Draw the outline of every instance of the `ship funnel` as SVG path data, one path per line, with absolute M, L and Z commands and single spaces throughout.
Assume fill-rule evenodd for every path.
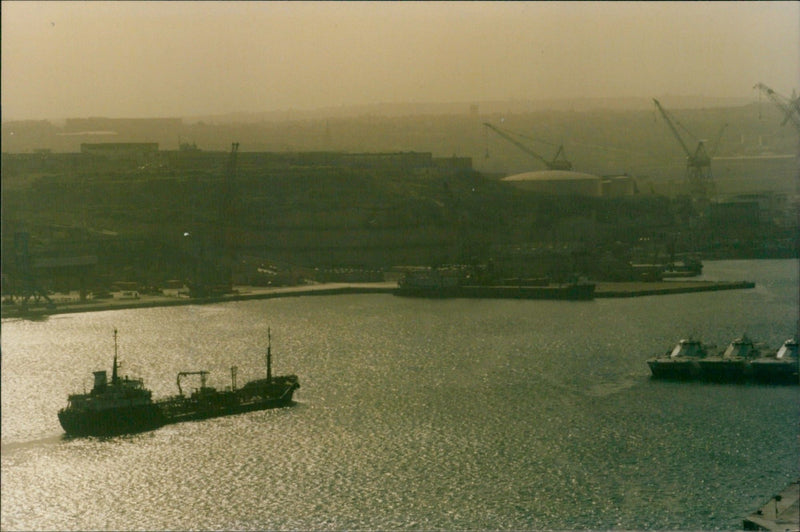
M 94 389 L 100 389 L 106 387 L 107 383 L 107 374 L 105 370 L 99 371 L 94 371 Z

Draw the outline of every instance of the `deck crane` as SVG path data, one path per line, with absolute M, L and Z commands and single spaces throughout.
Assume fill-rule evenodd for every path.
M 549 161 L 512 137 L 509 133 L 498 128 L 487 122 L 482 124 L 487 128 L 492 130 L 506 140 L 510 142 L 523 151 L 537 160 L 545 164 L 549 170 L 572 170 L 573 167 L 571 162 L 567 160 L 564 154 L 563 145 L 560 145 L 553 159 Z
M 791 122 L 799 134 L 800 132 L 800 97 L 793 95 L 792 99 L 784 97 L 762 83 L 757 83 L 753 89 L 758 89 L 766 95 L 784 114 L 784 118 L 781 125 L 785 125 L 787 122 Z
M 703 140 L 699 140 L 697 146 L 693 153 L 689 148 L 681 136 L 672 120 L 665 109 L 661 105 L 658 100 L 653 99 L 656 106 L 687 157 L 687 180 L 689 184 L 691 195 L 696 199 L 707 199 L 709 193 L 713 192 L 714 186 L 711 170 L 711 157 L 707 151 Z M 718 136 L 721 137 L 725 127 L 724 125 Z
M 199 375 L 201 380 L 201 385 L 200 389 L 201 391 L 206 388 L 206 382 L 209 372 L 204 370 L 202 371 L 182 371 L 177 374 L 177 386 L 179 391 L 179 395 L 183 396 L 183 391 L 181 385 L 181 378 L 185 376 Z

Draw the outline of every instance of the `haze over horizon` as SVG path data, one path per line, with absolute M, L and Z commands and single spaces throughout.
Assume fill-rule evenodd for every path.
M 139 117 L 172 117 L 314 109 L 384 103 L 439 103 L 513 100 L 530 101 L 564 98 L 649 98 L 670 95 L 755 99 L 754 84 L 761 81 L 786 96 L 800 85 L 800 2 L 780 2 L 176 2 L 26 2 L 2 1 L 2 120 L 53 119 L 82 116 Z

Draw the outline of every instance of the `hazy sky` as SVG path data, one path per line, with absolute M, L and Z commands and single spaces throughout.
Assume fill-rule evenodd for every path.
M 2 1 L 2 111 L 4 120 L 95 116 L 126 117 L 192 116 L 240 111 L 262 111 L 390 102 L 475 102 L 506 99 L 529 100 L 563 97 L 688 95 L 754 97 L 753 85 L 760 81 L 787 95 L 800 86 L 800 3 L 796 2 L 384 2 L 32 2 Z

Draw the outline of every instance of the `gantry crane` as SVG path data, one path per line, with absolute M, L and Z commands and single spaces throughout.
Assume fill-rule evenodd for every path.
M 762 92 L 783 112 L 784 118 L 781 125 L 785 125 L 787 122 L 791 122 L 799 134 L 800 132 L 800 97 L 793 94 L 793 98 L 786 98 L 765 85 L 761 83 L 757 83 L 753 89 L 758 89 Z
M 667 112 L 661 105 L 658 100 L 653 99 L 656 106 L 687 157 L 687 180 L 689 184 L 691 196 L 697 199 L 707 199 L 710 194 L 714 192 L 714 184 L 711 171 L 711 156 L 707 151 L 703 140 L 699 140 L 694 152 L 690 150 L 678 131 L 673 121 Z M 718 145 L 723 132 L 725 128 L 724 124 L 719 133 L 716 143 Z
M 562 145 L 560 145 L 553 159 L 549 161 L 523 144 L 512 137 L 510 133 L 502 130 L 489 123 L 483 123 L 485 127 L 492 130 L 506 140 L 507 140 L 523 151 L 537 160 L 545 164 L 549 170 L 572 170 L 572 163 L 566 159 Z

